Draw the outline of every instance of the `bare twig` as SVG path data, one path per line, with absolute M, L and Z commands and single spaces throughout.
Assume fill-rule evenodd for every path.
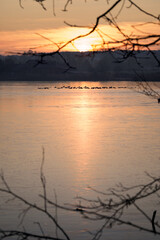
M 44 162 L 45 158 L 45 150 L 43 146 L 42 149 L 42 159 L 40 171 L 40 177 L 42 185 L 44 197 L 44 208 L 46 212 L 47 210 L 47 202 L 45 201 L 46 197 L 46 193 L 47 195 L 46 190 L 46 181 L 43 171 Z
M 61 227 L 57 221 L 57 217 L 55 217 L 48 211 L 47 204 L 47 199 L 46 184 L 46 180 L 43 172 L 43 168 L 45 157 L 45 151 L 43 147 L 42 149 L 42 162 L 40 172 L 40 176 L 42 185 L 43 193 L 43 197 L 44 207 L 41 207 L 34 203 L 30 202 L 24 198 L 14 192 L 9 186 L 4 176 L 3 171 L 1 172 L 0 177 L 4 186 L 4 188 L 2 187 L 0 188 L 0 192 L 4 193 L 19 201 L 25 205 L 27 206 L 27 208 L 23 210 L 19 216 L 21 219 L 20 223 L 21 225 L 26 215 L 29 211 L 31 209 L 43 214 L 49 219 L 50 219 L 53 224 L 64 236 L 67 240 L 71 240 L 65 230 Z M 19 230 L 14 231 L 10 230 L 6 230 L 0 229 L 0 235 L 1 239 L 5 239 L 7 237 L 15 236 L 23 238 L 28 238 L 30 237 L 40 239 L 52 239 L 57 240 L 57 237 L 50 237 L 41 232 L 42 235 L 37 235 L 29 232 L 23 231 L 23 232 Z
M 1 239 L 5 239 L 7 237 L 17 236 L 21 239 L 29 238 L 48 239 L 60 240 L 58 236 L 58 230 L 69 240 L 68 236 L 62 227 L 59 225 L 58 220 L 57 211 L 59 208 L 67 211 L 71 211 L 76 212 L 81 214 L 81 216 L 89 220 L 96 221 L 103 220 L 101 227 L 93 235 L 93 239 L 96 240 L 100 239 L 105 229 L 111 228 L 116 224 L 121 224 L 129 226 L 153 234 L 160 235 L 160 226 L 155 219 L 157 211 L 155 209 L 151 218 L 147 213 L 147 210 L 142 209 L 136 202 L 146 199 L 155 194 L 159 198 L 158 192 L 160 191 L 160 178 L 155 177 L 147 173 L 147 176 L 151 179 L 148 183 L 144 184 L 137 185 L 132 187 L 127 187 L 120 183 L 114 188 L 109 189 L 107 192 L 103 192 L 90 188 L 95 192 L 101 195 L 102 197 L 98 196 L 95 200 L 93 199 L 87 199 L 82 197 L 78 197 L 79 203 L 74 205 L 62 206 L 57 203 L 57 196 L 55 192 L 55 201 L 50 200 L 47 196 L 46 192 L 39 196 L 43 199 L 44 205 L 42 208 L 35 203 L 31 203 L 22 197 L 18 195 L 12 191 L 4 177 L 4 173 L 1 173 L 1 178 L 4 188 L 0 188 L 0 192 L 5 193 L 17 200 L 25 204 L 28 207 L 22 211 L 21 216 L 22 216 L 21 223 L 28 212 L 31 209 L 35 210 L 42 213 L 53 222 L 56 227 L 56 237 L 51 237 L 46 235 L 41 224 L 36 222 L 40 230 L 40 234 L 36 235 L 27 231 L 14 230 L 6 230 L 0 229 L 0 235 Z M 150 223 L 150 227 L 147 227 L 141 223 L 136 222 L 125 219 L 125 211 L 129 209 L 133 205 L 137 211 Z M 46 187 L 44 179 L 43 167 L 45 156 L 45 152 L 43 147 L 42 150 L 42 161 L 41 168 L 40 172 L 43 192 Z M 54 217 L 48 210 L 47 204 L 55 208 L 56 212 Z
M 24 9 L 24 7 L 22 5 L 22 0 L 19 0 L 19 4 L 22 9 Z

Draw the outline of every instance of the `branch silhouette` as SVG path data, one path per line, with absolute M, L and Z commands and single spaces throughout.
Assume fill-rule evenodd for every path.
M 40 180 L 42 185 L 43 195 L 43 207 L 35 203 L 33 203 L 27 200 L 22 196 L 19 195 L 12 190 L 6 180 L 2 171 L 0 175 L 0 178 L 4 187 L 0 187 L 0 192 L 8 195 L 8 197 L 12 197 L 13 198 L 9 200 L 12 201 L 20 201 L 25 207 L 21 211 L 20 216 L 19 214 L 20 220 L 19 226 L 21 226 L 26 216 L 29 212 L 31 209 L 35 211 L 35 213 L 37 212 L 41 213 L 52 222 L 53 226 L 55 226 L 61 233 L 64 237 L 64 239 L 71 240 L 66 232 L 58 222 L 56 217 L 53 214 L 51 210 L 47 208 L 47 203 L 46 198 L 47 194 L 46 181 L 45 176 L 43 172 L 43 167 L 45 159 L 45 150 L 46 149 L 42 148 L 42 161 L 40 171 Z M 47 234 L 44 233 L 43 226 L 42 227 L 38 221 L 38 225 L 41 226 L 39 234 L 34 234 L 33 232 L 17 230 L 17 228 L 13 230 L 4 230 L 0 228 L 0 239 L 4 239 L 8 237 L 15 236 L 20 238 L 18 239 L 34 239 L 32 238 L 39 239 L 45 239 L 60 240 L 60 239 L 56 237 L 52 237 Z
M 103 13 L 96 17 L 95 23 L 92 27 L 90 26 L 85 26 L 86 29 L 86 27 L 90 29 L 88 33 L 79 35 L 71 39 L 60 46 L 56 46 L 59 48 L 57 50 L 49 53 L 43 53 L 42 56 L 48 56 L 53 55 L 62 50 L 68 45 L 73 43 L 74 41 L 78 39 L 87 37 L 97 30 L 97 29 L 100 24 L 100 20 L 102 19 L 106 20 L 106 24 L 108 24 L 114 28 L 117 29 L 120 34 L 122 38 L 123 39 L 116 39 L 112 41 L 103 41 L 103 46 L 100 50 L 114 50 L 113 46 L 109 48 L 109 45 L 113 45 L 115 44 L 117 45 L 116 49 L 122 49 L 128 51 L 140 50 L 140 49 L 144 50 L 145 49 L 152 51 L 149 47 L 159 45 L 160 43 L 160 34 L 156 33 L 157 34 L 147 34 L 139 35 L 134 36 L 130 35 L 128 35 L 121 29 L 119 25 L 116 21 L 124 8 L 125 8 L 125 4 L 128 2 L 130 4 L 129 8 L 134 7 L 140 12 L 156 21 L 151 23 L 158 25 L 156 26 L 160 26 L 160 15 L 158 16 L 146 11 L 146 10 L 141 8 L 138 4 L 131 0 L 116 0 L 118 1 L 114 1 L 112 5 L 106 10 Z M 65 3 L 63 11 L 67 11 L 67 8 L 69 4 L 73 4 L 74 0 L 67 0 Z M 81 28 L 82 27 L 84 28 L 84 26 L 81 26 L 64 21 L 65 24 L 71 27 L 77 27 Z M 44 3 L 44 2 L 48 0 L 34 0 L 38 3 L 42 5 L 45 10 Z M 120 8 L 115 16 L 111 13 L 120 5 Z M 106 31 L 105 34 L 109 35 Z M 111 37 L 113 40 L 112 36 L 108 36 Z M 21 4 L 21 0 L 20 2 L 20 6 Z M 134 26 L 132 26 L 133 28 L 134 30 Z M 159 59 L 158 62 L 159 64 Z
M 19 227 L 24 224 L 24 220 L 31 210 L 43 214 L 48 219 L 49 219 L 56 228 L 55 236 L 50 236 L 43 228 L 43 223 L 36 222 L 39 228 L 39 233 L 35 234 L 34 232 L 25 230 L 20 228 L 12 229 L 4 229 L 0 228 L 0 238 L 5 239 L 8 237 L 19 237 L 19 239 L 42 239 L 63 240 L 65 239 L 70 240 L 70 238 L 62 226 L 58 222 L 57 210 L 60 209 L 71 212 L 75 212 L 90 221 L 101 221 L 102 223 L 100 227 L 96 232 L 92 233 L 92 239 L 98 240 L 108 228 L 113 228 L 117 224 L 125 225 L 155 235 L 160 235 L 160 225 L 157 220 L 159 216 L 157 216 L 158 212 L 155 208 L 151 214 L 143 205 L 143 201 L 148 199 L 153 196 L 160 202 L 160 177 L 155 177 L 147 173 L 146 174 L 149 179 L 148 183 L 131 186 L 125 186 L 120 183 L 113 188 L 108 189 L 108 191 L 102 192 L 91 187 L 88 188 L 99 196 L 95 199 L 88 199 L 81 196 L 77 197 L 77 203 L 73 204 L 61 205 L 57 204 L 57 196 L 55 192 L 55 201 L 49 198 L 47 194 L 46 178 L 43 169 L 45 158 L 45 149 L 42 147 L 42 160 L 40 170 L 40 179 L 42 186 L 42 192 L 39 196 L 42 200 L 42 205 L 33 203 L 25 199 L 24 197 L 19 195 L 14 191 L 10 187 L 4 176 L 3 172 L 1 172 L 0 177 L 3 185 L 0 189 L 0 193 L 6 194 L 9 197 L 5 204 L 9 204 L 12 201 L 17 201 L 21 202 L 23 206 L 19 215 L 20 219 Z M 135 219 L 130 219 L 128 213 L 132 207 L 144 220 L 138 223 Z M 62 239 L 57 236 L 59 231 L 65 238 Z M 55 215 L 54 217 L 53 208 L 55 209 Z M 146 225 L 148 222 L 148 228 Z

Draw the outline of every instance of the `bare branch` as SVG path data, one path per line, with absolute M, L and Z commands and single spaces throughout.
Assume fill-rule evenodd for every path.
M 53 15 L 56 16 L 55 7 L 55 0 L 53 0 Z
M 154 18 L 159 21 L 159 19 L 160 21 L 159 16 L 156 16 L 146 11 L 139 6 L 134 2 L 132 0 L 128 0 L 131 4 L 132 5 L 133 5 L 139 10 L 145 14 L 152 17 L 153 18 Z
M 22 5 L 22 0 L 19 0 L 19 4 L 22 9 L 24 9 L 24 7 Z
M 43 2 L 46 0 L 33 0 L 39 3 L 44 10 L 47 10 L 44 5 Z
M 44 197 L 44 208 L 46 212 L 47 210 L 47 202 L 45 201 L 46 197 L 46 181 L 43 171 L 43 167 L 45 159 L 45 150 L 43 146 L 42 148 L 42 159 L 40 171 L 40 177 L 42 185 Z
M 151 219 L 152 223 L 153 232 L 156 234 L 155 222 L 155 218 L 157 210 L 156 212 L 156 209 L 153 213 L 152 220 Z
M 69 207 L 59 205 L 57 202 L 57 196 L 55 192 L 55 202 L 47 198 L 47 194 L 40 195 L 40 196 L 45 204 L 46 205 L 42 208 L 35 204 L 31 203 L 22 197 L 13 192 L 7 183 L 5 179 L 3 174 L 1 174 L 1 179 L 4 185 L 4 188 L 0 188 L 0 192 L 6 193 L 11 196 L 25 204 L 28 207 L 22 211 L 20 216 L 22 216 L 21 223 L 28 212 L 31 209 L 41 212 L 53 222 L 56 227 L 56 237 L 51 237 L 45 234 L 41 225 L 38 221 L 38 224 L 41 234 L 37 235 L 31 233 L 27 231 L 11 230 L 6 230 L 0 229 L 0 236 L 2 240 L 8 237 L 16 236 L 22 239 L 28 238 L 49 239 L 60 240 L 58 237 L 58 230 L 69 240 L 68 236 L 63 229 L 58 223 L 57 210 L 58 208 L 62 209 L 66 211 L 70 211 L 80 213 L 82 217 L 89 220 L 96 221 L 103 220 L 103 223 L 93 236 L 93 240 L 98 240 L 102 235 L 106 228 L 112 228 L 116 224 L 121 224 L 129 226 L 153 234 L 160 235 L 160 226 L 157 221 L 155 221 L 157 211 L 155 209 L 151 218 L 147 213 L 147 209 L 143 210 L 137 203 L 139 201 L 147 198 L 155 194 L 159 197 L 158 193 L 160 190 L 160 178 L 155 177 L 147 173 L 147 175 L 151 180 L 147 183 L 134 186 L 130 187 L 127 187 L 120 183 L 114 188 L 109 189 L 107 192 L 102 192 L 91 188 L 90 189 L 103 196 L 96 199 L 87 199 L 82 197 L 78 197 L 79 203 L 74 205 L 69 205 Z M 141 223 L 136 222 L 125 219 L 125 211 L 129 209 L 133 205 L 137 211 L 150 223 L 150 227 L 147 227 Z M 43 167 L 45 156 L 44 148 L 43 147 L 42 156 L 42 161 L 41 168 L 40 172 L 41 178 L 44 179 Z M 55 218 L 49 211 L 47 207 L 47 203 L 55 208 L 56 212 Z M 44 185 L 42 185 L 43 191 L 44 189 Z M 44 183 L 44 180 L 40 181 Z
M 67 0 L 66 4 L 65 5 L 63 10 L 61 11 L 67 11 L 67 8 L 69 4 L 72 4 L 72 0 Z

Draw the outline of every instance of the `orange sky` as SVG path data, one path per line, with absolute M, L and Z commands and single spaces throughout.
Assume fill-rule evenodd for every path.
M 109 8 L 116 0 L 111 0 L 109 5 L 103 0 L 96 1 L 92 0 L 86 2 L 77 0 L 73 0 L 73 4 L 68 6 L 68 12 L 61 11 L 63 10 L 66 0 L 55 0 L 55 12 L 56 16 L 54 16 L 53 9 L 53 2 L 50 0 L 46 0 L 45 5 L 47 11 L 44 10 L 39 4 L 32 0 L 22 1 L 23 9 L 19 6 L 19 0 L 1 0 L 0 5 L 0 29 L 1 33 L 0 38 L 0 54 L 6 54 L 9 52 L 27 51 L 30 49 L 37 51 L 52 51 L 57 49 L 56 44 L 60 45 L 74 37 L 86 33 L 89 29 L 71 28 L 65 25 L 63 21 L 83 26 L 93 26 L 95 22 L 96 17 Z M 127 9 L 127 4 L 118 19 L 123 29 L 129 33 L 135 31 L 135 29 L 131 29 L 131 25 L 146 21 L 151 21 L 151 18 L 139 13 L 134 7 Z M 102 40 L 96 32 L 86 39 L 74 41 L 73 45 L 68 45 L 64 50 L 80 51 L 95 50 L 95 45 L 101 46 Z M 154 5 L 152 0 L 134 0 L 142 7 L 156 15 L 159 15 L 160 4 L 160 0 L 154 0 Z M 104 26 L 104 21 L 101 21 L 101 29 L 112 37 L 118 37 L 117 31 L 108 26 Z M 154 33 L 160 30 L 158 25 L 148 24 L 150 25 L 145 26 L 145 32 Z M 115 17 L 121 6 L 121 5 L 113 12 Z M 45 37 L 50 39 L 50 41 L 36 34 L 37 33 L 42 35 Z

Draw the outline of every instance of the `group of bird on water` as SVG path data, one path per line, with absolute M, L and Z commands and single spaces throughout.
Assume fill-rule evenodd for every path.
M 53 88 L 60 89 L 114 89 L 119 88 L 117 89 L 128 88 L 124 86 L 125 87 L 121 86 L 118 87 L 110 86 L 109 87 L 105 86 L 101 87 L 95 86 L 90 87 L 86 86 L 77 86 L 79 87 L 73 86 L 67 86 L 63 85 L 65 86 L 59 86 L 61 87 L 56 86 Z M 38 87 L 38 89 L 49 89 L 52 87 Z
M 98 86 L 94 86 L 90 87 L 86 86 L 76 86 L 78 87 L 74 86 L 68 86 L 62 85 L 64 86 L 54 86 L 55 89 L 93 89 L 91 90 L 96 89 L 103 89 L 101 90 L 108 89 L 124 89 L 128 87 L 124 86 L 117 86 L 119 87 L 111 86 L 101 86 L 103 87 Z M 52 87 L 48 87 L 47 86 L 43 87 L 38 87 L 38 89 L 49 89 Z M 156 96 L 158 103 L 160 103 L 160 99 L 158 96 L 157 98 Z M 130 89 L 135 87 L 129 87 Z

